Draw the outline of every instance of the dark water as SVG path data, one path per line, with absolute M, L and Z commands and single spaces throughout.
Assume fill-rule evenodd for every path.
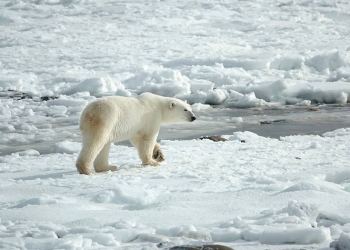
M 197 125 L 193 124 L 190 129 L 175 129 L 172 125 L 170 129 L 164 126 L 161 130 L 160 139 L 195 139 L 201 136 L 222 135 L 229 135 L 237 131 L 250 131 L 264 137 L 279 138 L 282 136 L 297 135 L 321 135 L 326 132 L 341 128 L 350 127 L 350 105 L 323 105 L 311 107 L 304 107 L 286 106 L 271 108 L 233 109 L 223 109 L 217 108 L 207 112 L 198 112 L 199 117 Z M 239 123 L 235 123 L 231 121 L 232 117 L 242 117 L 243 122 Z M 208 121 L 208 118 L 212 119 L 207 123 L 202 121 Z
M 272 107 L 241 109 L 230 109 L 217 107 L 210 110 L 200 112 L 196 112 L 197 120 L 192 123 L 178 124 L 162 126 L 158 138 L 160 140 L 181 140 L 196 139 L 202 136 L 223 135 L 230 135 L 237 131 L 250 131 L 264 137 L 279 138 L 282 136 L 297 135 L 321 135 L 326 132 L 341 128 L 350 127 L 350 104 L 344 105 L 322 105 L 310 107 L 300 107 L 290 106 Z M 53 145 L 57 142 L 65 140 L 76 141 L 80 141 L 80 133 L 78 129 L 78 125 L 74 125 L 70 122 L 57 120 L 58 126 L 53 126 L 56 136 L 53 141 L 47 142 L 43 140 L 39 142 L 0 144 L 0 155 L 5 155 L 20 151 L 31 149 L 35 149 L 42 154 L 50 153 Z M 76 136 L 62 136 L 66 130 Z M 124 141 L 116 144 L 129 146 L 130 142 Z M 235 122 L 236 117 L 242 117 L 242 122 Z M 0 131 L 5 134 L 8 131 Z

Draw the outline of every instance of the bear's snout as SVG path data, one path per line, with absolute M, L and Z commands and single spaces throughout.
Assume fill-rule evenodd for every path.
M 192 122 L 197 119 L 196 118 L 196 117 L 192 116 L 191 118 L 191 122 Z

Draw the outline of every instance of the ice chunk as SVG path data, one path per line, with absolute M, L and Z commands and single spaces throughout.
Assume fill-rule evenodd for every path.
M 89 102 L 85 100 L 80 98 L 74 99 L 67 99 L 64 98 L 60 99 L 50 100 L 46 102 L 47 106 L 57 106 L 74 107 L 83 107 L 87 105 L 88 103 Z
M 62 94 L 71 95 L 80 92 L 88 91 L 91 95 L 94 95 L 106 92 L 116 92 L 120 83 L 115 81 L 109 77 L 101 77 L 99 78 L 90 78 L 83 81 L 62 92 Z
M 337 241 L 332 242 L 330 245 L 331 248 L 335 248 L 337 250 L 349 250 L 350 248 L 350 234 L 348 233 L 342 233 Z
M 279 230 L 267 230 L 262 233 L 260 240 L 261 244 L 270 244 L 274 245 L 281 244 L 318 244 L 322 243 L 331 239 L 330 230 L 329 228 L 315 228 L 310 227 L 310 228 L 291 229 Z
M 348 61 L 345 54 L 344 54 L 339 51 L 330 51 L 332 52 L 320 53 L 318 54 L 306 59 L 305 64 L 306 65 L 310 67 L 314 67 L 317 71 L 321 72 L 327 69 L 333 71 L 344 66 L 348 66 Z
M 224 229 L 216 230 L 212 232 L 211 233 L 212 240 L 218 242 L 230 242 L 238 240 L 243 238 L 242 237 L 241 230 L 239 230 L 232 228 L 227 228 L 229 229 Z
M 280 80 L 270 83 L 265 83 L 253 84 L 248 86 L 245 91 L 248 93 L 251 92 L 255 93 L 256 97 L 257 98 L 262 99 L 266 101 L 270 101 L 277 100 L 282 97 L 283 92 L 288 88 L 288 84 L 287 80 Z
M 202 103 L 202 104 L 206 103 L 207 99 L 207 94 L 205 92 L 199 91 L 194 92 L 196 93 L 186 94 L 177 95 L 174 97 L 181 99 L 181 100 L 185 100 L 190 104 L 198 103 Z
M 209 104 L 196 103 L 192 105 L 191 104 L 192 110 L 193 112 L 197 112 L 206 110 L 211 109 L 212 109 L 212 106 L 208 105 Z
M 215 83 L 206 80 L 198 79 L 194 79 L 190 82 L 191 86 L 190 89 L 192 93 L 198 91 L 209 92 L 207 91 L 213 90 L 214 84 Z
M 305 59 L 301 56 L 297 55 L 292 55 L 294 56 L 280 56 L 275 58 L 270 64 L 270 69 L 274 69 L 283 70 L 287 71 L 295 69 L 300 69 L 302 66 Z
M 80 143 L 68 141 L 67 140 L 65 141 L 59 142 L 54 145 L 51 149 L 52 154 L 53 153 L 70 154 L 76 153 L 80 152 L 81 146 L 81 144 Z
M 176 95 L 185 94 L 190 93 L 190 80 L 186 76 L 182 75 L 180 71 L 176 70 L 168 69 L 160 69 L 152 71 L 144 70 L 132 77 L 124 81 L 125 86 L 132 89 L 136 89 L 141 93 L 145 92 L 149 92 L 160 95 L 165 96 L 172 97 Z
M 214 89 L 216 90 L 212 90 L 208 91 L 207 96 L 207 98 L 206 103 L 212 105 L 218 105 L 223 104 L 228 97 L 229 95 L 227 91 L 223 89 Z
M 339 184 L 343 182 L 343 181 L 350 180 L 350 170 L 339 170 L 341 171 L 330 172 L 326 174 L 325 180 L 330 182 L 337 183 Z
M 233 101 L 233 102 L 229 100 L 225 102 L 225 106 L 227 107 L 246 108 L 256 107 L 266 105 L 266 103 L 264 100 L 256 98 L 255 93 L 253 92 L 250 93 L 245 95 L 240 99 L 237 101 Z

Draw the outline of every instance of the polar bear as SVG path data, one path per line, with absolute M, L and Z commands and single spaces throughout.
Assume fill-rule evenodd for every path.
M 88 175 L 93 172 L 89 168 L 93 164 L 96 172 L 102 172 L 110 170 L 115 171 L 117 167 L 108 165 L 108 157 L 111 143 L 129 139 L 133 146 L 137 148 L 139 156 L 143 165 L 159 166 L 159 162 L 164 161 L 164 156 L 160 147 L 156 142 L 161 124 L 167 124 L 181 122 L 193 122 L 196 118 L 189 104 L 181 100 L 174 98 L 160 96 L 150 93 L 144 93 L 136 97 L 127 97 L 117 96 L 101 98 L 89 104 L 83 111 L 80 120 L 80 129 L 82 133 L 82 149 L 77 159 L 76 166 L 79 173 Z

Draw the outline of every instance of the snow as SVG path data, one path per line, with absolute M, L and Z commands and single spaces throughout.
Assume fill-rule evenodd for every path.
M 91 1 L 69 0 L 9 1 L 0 2 L 0 197 L 0 249 L 166 249 L 180 245 L 222 244 L 237 249 L 350 249 L 350 219 L 349 215 L 350 175 L 349 168 L 350 118 L 349 113 L 350 75 L 350 3 L 344 0 L 300 1 L 266 0 L 242 1 L 133 1 Z M 180 98 L 190 103 L 198 119 L 194 123 L 170 125 L 162 127 L 159 138 L 167 160 L 158 168 L 141 166 L 135 149 L 125 142 L 111 146 L 110 162 L 118 167 L 118 171 L 86 176 L 79 175 L 74 166 L 81 147 L 81 135 L 78 128 L 80 115 L 86 105 L 100 97 L 115 95 L 133 97 L 144 92 Z M 226 142 L 215 142 L 197 138 L 216 134 L 222 136 Z M 274 131 L 284 126 L 283 136 L 274 136 Z M 298 133 L 304 125 L 306 133 Z M 262 131 L 269 131 L 267 136 L 262 136 Z
M 80 148 L 80 143 L 57 142 L 55 153 L 45 154 L 30 152 L 3 156 L 1 162 L 1 187 L 3 195 L 1 215 L 1 235 L 7 235 L 0 240 L 3 248 L 35 243 L 38 248 L 49 247 L 47 239 L 61 246 L 98 247 L 122 246 L 138 249 L 146 245 L 167 242 L 171 245 L 201 242 L 220 242 L 238 249 L 244 249 L 242 242 L 253 242 L 257 248 L 268 245 L 295 244 L 325 247 L 342 232 L 347 232 L 350 219 L 347 217 L 349 192 L 345 190 L 350 177 L 346 166 L 340 167 L 339 163 L 348 160 L 349 134 L 332 137 L 310 136 L 290 136 L 279 140 L 262 137 L 250 132 L 237 132 L 225 142 L 214 142 L 207 140 L 176 141 L 166 140 L 160 142 L 168 160 L 159 168 L 139 166 L 136 149 L 124 146 L 112 146 L 111 161 L 119 166 L 117 172 L 86 176 L 78 175 L 73 165 Z M 308 145 L 310 141 L 319 143 L 320 147 L 311 149 Z M 340 172 L 334 174 L 332 169 L 336 166 Z M 44 227 L 45 223 L 49 223 L 50 228 Z M 208 155 L 202 152 L 216 152 Z

